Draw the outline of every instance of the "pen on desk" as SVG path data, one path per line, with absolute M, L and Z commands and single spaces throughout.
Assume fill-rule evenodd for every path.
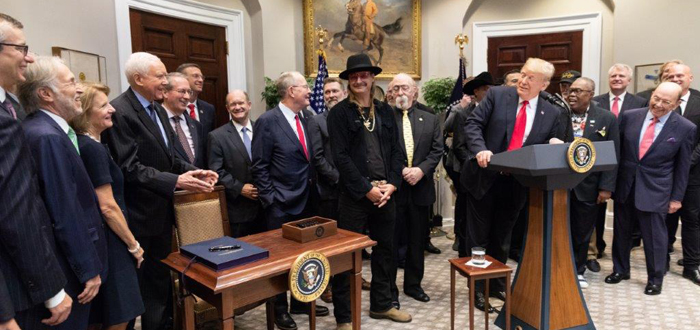
M 240 245 L 232 245 L 234 246 L 228 245 L 230 246 L 218 246 L 209 248 L 209 251 L 212 252 L 222 251 L 231 250 L 241 249 Z

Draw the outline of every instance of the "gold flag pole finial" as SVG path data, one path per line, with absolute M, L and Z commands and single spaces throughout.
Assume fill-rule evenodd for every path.
M 469 40 L 467 36 L 460 33 L 455 38 L 455 44 L 459 46 L 459 49 L 460 57 L 464 57 L 463 52 L 465 46 L 468 42 Z
M 319 43 L 318 54 L 324 56 L 325 58 L 324 44 L 325 42 L 328 38 L 328 30 L 319 25 L 315 30 L 315 33 Z

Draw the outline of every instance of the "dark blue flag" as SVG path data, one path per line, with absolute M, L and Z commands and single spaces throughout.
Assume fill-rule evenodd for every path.
M 318 114 L 323 113 L 326 109 L 325 104 L 323 96 L 323 88 L 325 79 L 328 77 L 328 73 L 325 56 L 323 54 L 319 54 L 319 65 L 318 72 L 310 98 L 310 104 L 314 111 Z

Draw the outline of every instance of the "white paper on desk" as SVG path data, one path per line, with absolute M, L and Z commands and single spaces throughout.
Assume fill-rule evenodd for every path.
M 474 264 L 472 259 L 471 259 L 464 265 L 480 268 L 487 268 L 492 262 L 485 260 L 483 264 L 479 265 L 480 264 Z

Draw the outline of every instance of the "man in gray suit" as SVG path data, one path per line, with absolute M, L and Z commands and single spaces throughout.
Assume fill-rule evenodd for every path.
M 250 170 L 251 162 L 251 143 L 253 135 L 253 121 L 249 119 L 251 104 L 247 92 L 240 90 L 233 90 L 226 96 L 226 107 L 232 119 L 229 123 L 216 129 L 209 134 L 207 151 L 208 155 L 208 167 L 219 175 L 219 181 L 225 188 L 232 237 L 240 237 L 261 232 L 265 229 L 264 221 L 261 217 L 261 204 L 258 198 L 258 191 L 253 182 L 252 175 Z
M 433 114 L 418 108 L 414 99 L 417 88 L 415 81 L 408 74 L 399 73 L 393 80 L 393 91 L 396 105 L 394 115 L 399 134 L 399 142 L 403 156 L 402 180 L 396 197 L 397 203 L 396 215 L 395 244 L 398 248 L 406 247 L 406 256 L 404 278 L 404 292 L 409 296 L 421 302 L 428 302 L 430 299 L 421 286 L 424 270 L 425 234 L 428 230 L 429 209 L 436 199 L 436 195 L 433 179 L 433 174 L 442 155 L 443 147 L 439 119 Z M 394 268 L 392 288 L 394 302 L 398 302 L 398 290 L 395 286 L 396 268 Z

